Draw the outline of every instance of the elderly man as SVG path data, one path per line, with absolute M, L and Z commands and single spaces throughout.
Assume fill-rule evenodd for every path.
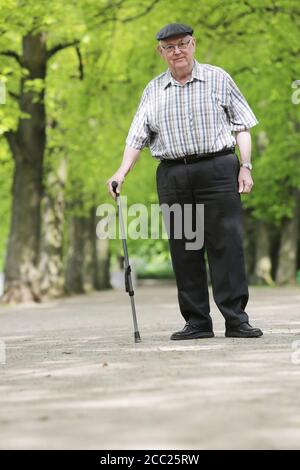
M 196 251 L 187 249 L 185 236 L 178 238 L 174 236 L 174 226 L 170 229 L 169 240 L 170 252 L 177 285 L 180 311 L 186 322 L 183 329 L 172 334 L 171 340 L 183 340 L 199 338 L 209 338 L 214 336 L 210 311 L 205 256 L 206 251 L 215 303 L 225 318 L 225 337 L 252 338 L 262 336 L 262 330 L 251 326 L 245 309 L 248 301 L 248 289 L 245 271 L 242 236 L 242 210 L 240 193 L 249 193 L 253 185 L 251 174 L 251 139 L 249 129 L 257 124 L 257 120 L 243 96 L 229 74 L 219 67 L 198 63 L 194 58 L 196 41 L 191 27 L 183 24 L 168 24 L 156 34 L 159 54 L 167 62 L 168 70 L 152 80 L 146 87 L 129 131 L 122 163 L 117 171 L 107 182 L 109 192 L 115 197 L 110 183 L 116 179 L 119 193 L 126 174 L 132 169 L 143 147 L 149 146 L 153 157 L 160 161 L 156 174 L 159 202 L 170 207 L 174 204 L 190 204 L 194 208 L 199 204 L 204 205 L 204 245 Z M 236 143 L 239 147 L 241 164 L 235 152 Z

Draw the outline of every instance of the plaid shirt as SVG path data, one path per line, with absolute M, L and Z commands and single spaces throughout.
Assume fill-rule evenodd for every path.
M 255 126 L 258 122 L 247 102 L 230 75 L 221 68 L 207 64 L 200 64 L 195 60 L 191 78 L 186 84 L 182 85 L 173 78 L 169 70 L 163 73 L 149 82 L 144 91 L 137 111 L 135 115 L 126 140 L 126 145 L 139 149 L 149 146 L 152 154 L 156 159 L 167 158 L 173 159 L 190 155 L 215 152 L 236 146 L 236 140 L 231 131 L 241 131 Z

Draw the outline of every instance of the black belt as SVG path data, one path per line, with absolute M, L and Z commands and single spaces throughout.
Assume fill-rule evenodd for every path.
M 201 160 L 202 158 L 206 158 L 224 155 L 232 153 L 235 153 L 235 147 L 232 147 L 232 148 L 219 151 L 211 153 L 193 155 L 189 155 L 182 158 L 183 157 L 172 159 L 161 159 L 160 161 L 164 163 L 173 164 L 179 164 L 177 163 L 185 164 L 194 163 Z

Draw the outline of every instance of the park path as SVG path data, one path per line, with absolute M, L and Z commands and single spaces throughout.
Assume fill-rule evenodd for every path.
M 142 343 L 133 344 L 131 313 L 127 295 L 122 291 L 107 291 L 53 301 L 38 305 L 0 306 L 0 336 L 2 348 L 0 370 L 0 448 L 6 449 L 300 449 L 300 287 L 276 288 L 251 287 L 248 311 L 253 325 L 261 327 L 265 335 L 258 339 L 229 339 L 224 337 L 224 323 L 212 300 L 212 311 L 216 337 L 212 339 L 177 342 L 169 342 L 169 334 L 183 326 L 177 305 L 176 288 L 172 283 L 158 282 L 146 282 L 136 288 L 136 303 Z

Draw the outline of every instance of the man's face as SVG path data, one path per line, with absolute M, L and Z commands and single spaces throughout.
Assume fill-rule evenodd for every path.
M 188 68 L 192 67 L 194 57 L 195 47 L 195 40 L 192 36 L 188 35 L 180 35 L 175 37 L 169 38 L 165 40 L 160 41 L 159 47 L 159 51 L 162 58 L 166 61 L 169 66 L 171 70 L 179 71 Z

